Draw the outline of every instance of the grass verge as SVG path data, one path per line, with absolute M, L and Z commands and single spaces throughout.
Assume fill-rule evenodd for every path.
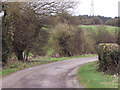
M 31 67 L 42 64 L 45 64 L 58 61 L 71 59 L 74 58 L 87 57 L 94 56 L 96 55 L 80 55 L 80 56 L 66 57 L 57 58 L 47 57 L 38 57 L 34 59 L 33 59 L 30 61 L 24 62 L 18 61 L 14 61 L 10 62 L 5 66 L 2 68 L 2 71 L 0 71 L 0 75 L 5 76 L 14 72 L 20 70 Z
M 118 88 L 118 77 L 114 75 L 115 76 L 111 75 L 108 75 L 104 73 L 98 72 L 97 69 L 97 62 L 91 62 L 93 63 L 89 63 L 82 66 L 78 69 L 78 78 L 81 85 L 85 88 Z

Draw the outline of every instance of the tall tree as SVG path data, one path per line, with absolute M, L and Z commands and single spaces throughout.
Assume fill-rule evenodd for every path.
M 8 54 L 11 48 L 12 44 L 13 34 L 13 30 L 14 30 L 12 26 L 11 28 L 12 23 L 14 23 L 14 21 L 12 15 L 10 11 L 9 5 L 6 3 L 2 3 L 3 11 L 4 9 L 5 14 L 2 19 L 2 62 L 7 63 L 7 60 Z
M 7 47 L 12 48 L 13 45 L 13 49 L 13 50 L 18 58 L 18 60 L 23 60 L 23 56 L 22 54 L 24 50 L 25 50 L 27 46 L 28 47 L 30 40 L 33 35 L 34 31 L 33 31 L 35 27 L 33 22 L 34 22 L 33 20 L 35 19 L 35 15 L 33 15 L 34 11 L 32 11 L 29 7 L 28 8 L 26 3 L 3 3 L 3 9 L 6 14 L 5 15 L 3 19 L 3 41 L 4 47 L 3 47 L 4 49 L 6 43 L 6 47 Z M 10 37 L 7 36 L 9 35 Z M 5 52 L 4 50 L 3 53 Z M 9 48 L 5 48 L 7 49 Z M 6 50 L 8 51 L 10 50 Z
M 26 49 L 26 51 L 30 51 L 31 48 L 34 48 L 32 47 L 34 40 L 35 42 L 36 37 L 38 37 L 42 26 L 44 26 L 44 22 L 42 20 L 48 16 L 57 14 L 67 10 L 73 7 L 74 7 L 75 3 L 71 2 L 67 3 L 68 2 L 40 2 L 24 3 L 16 2 L 10 3 L 10 2 L 8 3 L 4 3 L 3 5 L 3 9 L 5 13 L 4 19 L 3 30 L 3 37 L 4 37 L 3 41 L 5 41 L 6 46 L 5 48 L 9 46 L 11 48 L 13 48 L 13 50 L 15 53 L 18 59 L 19 60 L 23 60 L 23 53 Z M 8 33 L 9 33 L 11 40 L 8 39 Z M 3 52 L 5 52 L 4 50 Z M 11 47 L 12 46 L 14 47 Z M 9 50 L 8 51 L 9 53 Z

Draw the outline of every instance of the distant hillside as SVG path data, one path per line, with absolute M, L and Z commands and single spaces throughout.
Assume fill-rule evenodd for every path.
M 77 16 L 81 25 L 107 25 L 114 26 L 118 26 L 118 23 L 119 17 L 111 18 L 111 17 L 97 16 L 92 16 L 84 15 L 80 15 L 78 16 Z

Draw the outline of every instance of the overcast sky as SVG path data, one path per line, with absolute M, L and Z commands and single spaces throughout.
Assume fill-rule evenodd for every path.
M 94 2 L 94 15 L 99 15 L 103 16 L 112 17 L 118 16 L 118 3 L 120 0 L 93 0 Z M 76 15 L 90 15 L 90 12 L 91 0 L 80 0 L 80 4 L 76 10 L 74 11 Z
M 93 0 L 94 2 L 94 15 L 98 15 L 110 17 L 114 17 L 118 16 L 118 3 L 120 0 Z M 90 15 L 91 0 L 70 0 L 73 1 L 80 1 L 80 3 L 77 8 L 77 9 L 74 10 L 74 14 L 77 15 Z M 69 0 L 68 0 L 66 1 L 71 1 Z M 16 0 L 12 0 L 14 1 Z M 1 17 L 1 13 L 0 15 Z

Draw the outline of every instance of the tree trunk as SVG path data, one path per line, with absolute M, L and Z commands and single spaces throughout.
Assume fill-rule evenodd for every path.
M 28 60 L 29 50 L 28 50 L 26 54 L 26 62 Z
M 17 56 L 18 60 L 23 60 L 23 51 L 19 51 L 18 53 L 17 51 Z

